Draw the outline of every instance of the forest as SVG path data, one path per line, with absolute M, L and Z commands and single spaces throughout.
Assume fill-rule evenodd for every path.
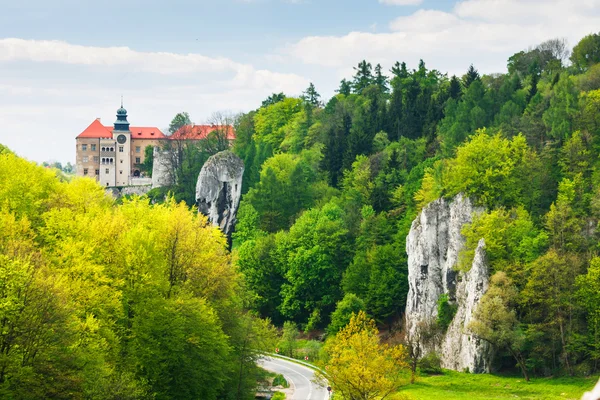
M 177 169 L 177 183 L 169 189 L 117 201 L 105 196 L 103 189 L 90 179 L 71 179 L 53 169 L 38 166 L 0 146 L 0 397 L 11 399 L 64 398 L 109 399 L 252 399 L 259 371 L 255 364 L 258 351 L 274 349 L 277 327 L 298 328 L 311 337 L 334 336 L 345 329 L 353 314 L 373 319 L 382 332 L 400 332 L 408 289 L 406 235 L 419 211 L 433 200 L 464 194 L 486 209 L 462 230 L 467 246 L 461 257 L 467 260 L 483 237 L 492 274 L 489 290 L 482 300 L 471 331 L 497 348 L 494 368 L 534 376 L 585 375 L 598 373 L 600 354 L 600 263 L 597 226 L 600 216 L 600 35 L 591 33 L 570 49 L 562 39 L 553 39 L 509 57 L 505 74 L 481 75 L 473 65 L 461 76 L 449 76 L 420 62 L 414 69 L 399 61 L 388 71 L 365 60 L 356 65 L 352 79 L 341 81 L 336 95 L 324 102 L 312 83 L 299 98 L 275 92 L 256 109 L 235 118 L 236 138 L 231 149 L 245 162 L 243 193 L 231 251 L 224 236 L 194 209 L 195 180 L 204 160 L 224 147 L 217 137 L 182 150 L 190 157 Z M 447 325 L 444 299 L 440 299 L 438 325 Z M 190 118 L 184 112 L 173 119 L 173 130 Z
M 246 311 L 250 298 L 245 294 L 243 281 L 233 265 L 222 233 L 185 204 L 169 199 L 161 204 L 151 205 L 147 198 L 136 198 L 116 204 L 95 181 L 88 179 L 65 180 L 58 171 L 35 165 L 0 147 L 0 399 L 254 399 L 258 369 L 255 363 L 259 351 L 274 348 L 275 331 L 271 324 Z
M 363 310 L 388 332 L 400 331 L 408 291 L 406 237 L 413 220 L 424 206 L 436 199 L 464 193 L 487 210 L 462 229 L 467 244 L 461 259 L 470 260 L 480 238 L 484 238 L 492 277 L 488 294 L 483 298 L 471 331 L 496 347 L 495 370 L 513 370 L 528 376 L 584 375 L 597 372 L 600 355 L 600 264 L 597 228 L 600 212 L 600 35 L 591 34 L 571 48 L 557 38 L 510 56 L 505 74 L 481 75 L 473 65 L 459 78 L 428 68 L 423 60 L 413 69 L 398 61 L 388 73 L 365 60 L 359 63 L 351 80 L 341 80 L 337 94 L 324 104 L 313 84 L 298 98 L 275 94 L 266 99 L 260 108 L 239 117 L 234 151 L 246 162 L 244 189 L 234 241 L 235 259 L 253 297 L 252 308 L 278 325 L 290 320 L 307 333 L 317 331 L 336 332 L 348 322 L 350 313 Z M 440 299 L 437 324 L 447 327 L 449 314 L 444 312 L 446 299 Z M 469 265 L 461 262 L 457 269 L 469 269 Z

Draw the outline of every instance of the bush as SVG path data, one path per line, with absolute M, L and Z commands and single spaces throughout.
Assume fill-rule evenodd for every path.
M 438 313 L 437 320 L 438 325 L 445 331 L 447 330 L 455 315 L 457 310 L 457 304 L 451 304 L 447 294 L 442 294 L 439 298 L 437 304 L 437 309 Z
M 442 374 L 441 362 L 440 358 L 437 353 L 431 352 L 420 359 L 418 364 L 419 368 L 422 373 L 433 375 L 438 374 Z
M 272 397 L 271 400 L 285 400 L 286 398 L 285 394 L 281 392 L 275 392 Z
M 283 375 L 279 374 L 273 379 L 272 386 L 280 386 L 284 388 L 288 388 L 289 386 L 289 384 Z

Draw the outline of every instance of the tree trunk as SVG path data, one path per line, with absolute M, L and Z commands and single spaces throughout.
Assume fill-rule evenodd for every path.
M 524 378 L 528 383 L 530 380 L 527 371 L 523 358 L 519 351 L 515 351 L 511 348 L 509 348 L 509 351 L 513 357 L 514 357 L 518 364 L 520 368 Z

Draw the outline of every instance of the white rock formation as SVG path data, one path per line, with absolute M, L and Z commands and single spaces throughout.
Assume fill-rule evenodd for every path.
M 240 158 L 230 151 L 226 150 L 216 154 L 209 158 L 204 165 L 199 175 L 196 188 L 196 199 L 198 206 L 200 212 L 207 216 L 212 223 L 217 226 L 229 237 L 233 230 L 236 219 L 236 215 L 240 200 L 242 187 L 242 178 L 244 170 L 244 166 L 243 162 Z
M 175 159 L 174 154 L 167 150 L 162 150 L 158 147 L 154 147 L 153 156 L 152 186 L 153 188 L 169 186 L 175 183 L 173 178 L 175 169 L 173 164 Z
M 481 240 L 475 254 L 471 269 L 466 273 L 454 271 L 459 253 L 464 248 L 464 239 L 460 232 L 464 224 L 471 222 L 473 213 L 482 212 L 481 208 L 474 207 L 469 199 L 459 195 L 451 201 L 440 199 L 429 204 L 413 222 L 407 240 L 409 290 L 406 309 L 407 332 L 410 340 L 421 341 L 422 355 L 434 350 L 440 356 L 442 367 L 459 371 L 468 370 L 475 373 L 488 372 L 490 367 L 491 350 L 488 344 L 468 334 L 467 328 L 479 301 L 488 288 L 489 273 L 485 256 L 485 242 Z M 451 303 L 457 304 L 457 311 L 448 329 L 441 338 L 424 342 L 418 332 L 419 326 L 436 321 L 438 300 L 442 294 L 447 294 Z

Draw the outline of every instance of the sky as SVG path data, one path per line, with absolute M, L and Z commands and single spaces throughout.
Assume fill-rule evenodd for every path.
M 405 61 L 409 68 L 416 68 L 421 58 L 430 69 L 462 76 L 471 63 L 482 73 L 505 73 L 507 57 L 553 38 L 565 38 L 572 47 L 585 35 L 600 32 L 600 0 L 162 0 L 0 0 L 0 142 L 24 157 L 37 162 L 48 161 L 75 162 L 75 138 L 97 117 L 106 125 L 112 125 L 122 95 L 132 126 L 155 126 L 164 130 L 177 112 L 188 111 L 194 123 L 206 123 L 214 113 L 238 113 L 253 110 L 271 93 L 283 92 L 290 96 L 299 95 L 312 81 L 325 100 L 332 96 L 341 79 L 352 77 L 354 67 L 363 59 L 389 70 L 396 61 Z

